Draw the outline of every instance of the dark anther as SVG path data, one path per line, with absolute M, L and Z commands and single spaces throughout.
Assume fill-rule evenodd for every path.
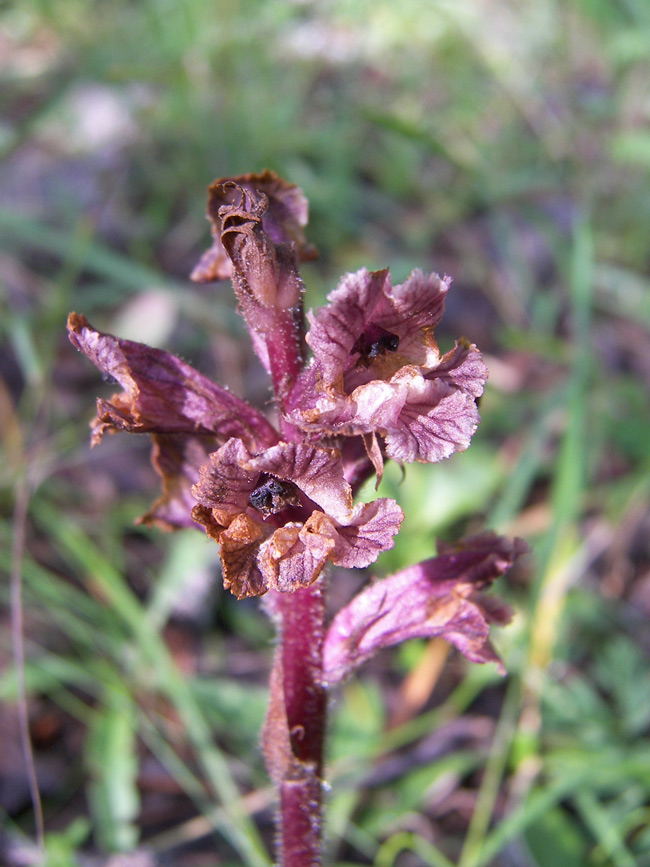
M 393 352 L 397 350 L 399 346 L 399 336 L 385 329 L 378 325 L 372 325 L 357 339 L 351 351 L 360 353 L 360 361 L 367 365 L 375 358 L 388 352 Z
M 281 511 L 290 506 L 299 506 L 300 502 L 297 489 L 292 483 L 270 477 L 251 492 L 249 499 L 250 505 L 261 513 L 265 518 Z

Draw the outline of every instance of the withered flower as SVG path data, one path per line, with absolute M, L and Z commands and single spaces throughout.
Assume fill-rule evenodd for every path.
M 316 249 L 306 244 L 303 230 L 308 218 L 307 200 L 300 189 L 280 178 L 272 171 L 215 181 L 209 189 L 208 217 L 212 225 L 213 245 L 203 256 L 191 276 L 195 281 L 206 282 L 230 277 L 257 354 L 273 380 L 276 395 L 282 399 L 292 384 L 304 361 L 304 321 L 302 303 L 303 287 L 298 268 L 299 261 L 316 257 Z
M 163 495 L 141 521 L 155 523 L 167 528 L 195 526 L 190 512 L 196 501 L 190 494 L 191 485 L 198 480 L 200 466 L 207 462 L 209 454 L 231 437 L 237 437 L 253 450 L 273 445 L 280 439 L 277 431 L 258 410 L 213 382 L 182 360 L 164 351 L 98 331 L 81 315 L 72 312 L 68 319 L 69 340 L 98 368 L 106 380 L 117 382 L 123 389 L 108 400 L 97 398 L 97 415 L 91 423 L 91 443 L 96 446 L 105 434 L 120 431 L 151 434 L 154 442 L 153 464 L 163 481 Z
M 201 469 L 200 480 L 192 489 L 198 503 L 191 514 L 220 545 L 225 585 L 239 598 L 262 594 L 271 589 L 288 591 L 312 584 L 318 577 L 327 560 L 344 567 L 364 567 L 374 561 L 380 552 L 391 548 L 404 514 L 394 500 L 381 498 L 370 503 L 353 505 L 351 488 L 344 479 L 340 452 L 306 444 L 280 443 L 258 454 L 251 454 L 240 439 L 232 439 L 211 455 L 209 462 Z
M 308 202 L 300 188 L 279 177 L 276 173 L 267 170 L 260 173 L 250 173 L 231 178 L 217 180 L 208 188 L 208 205 L 207 214 L 210 221 L 213 238 L 212 247 L 203 255 L 191 274 L 191 279 L 196 282 L 205 283 L 232 278 L 233 268 L 230 256 L 226 251 L 222 238 L 224 229 L 221 208 L 232 205 L 234 186 L 242 189 L 242 199 L 252 198 L 255 203 L 264 202 L 259 214 L 264 232 L 274 245 L 295 245 L 299 261 L 309 261 L 317 256 L 315 248 L 306 241 L 304 229 L 308 221 Z

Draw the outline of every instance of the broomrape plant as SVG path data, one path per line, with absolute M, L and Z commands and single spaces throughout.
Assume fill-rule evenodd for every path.
M 347 274 L 322 308 L 305 316 L 299 263 L 316 255 L 304 236 L 308 203 L 299 188 L 268 171 L 215 182 L 209 189 L 208 213 L 214 242 L 194 270 L 192 279 L 205 282 L 230 278 L 256 352 L 272 380 L 276 410 L 276 423 L 172 354 L 95 330 L 84 317 L 73 312 L 67 321 L 70 340 L 107 377 L 123 389 L 108 400 L 97 399 L 97 416 L 91 423 L 93 445 L 114 431 L 149 434 L 153 443 L 152 461 L 162 480 L 162 495 L 139 521 L 165 528 L 198 527 L 219 544 L 224 586 L 240 599 L 260 595 L 278 630 L 269 707 L 261 739 L 268 771 L 278 789 L 278 860 L 283 867 L 320 865 L 323 761 L 327 692 L 381 649 L 415 637 L 442 636 L 473 662 L 500 662 L 489 641 L 489 624 L 509 622 L 509 608 L 482 592 L 527 549 L 523 542 L 485 533 L 439 548 L 439 555 L 369 585 L 325 625 L 324 594 L 328 563 L 347 568 L 365 568 L 393 545 L 404 515 L 396 500 L 382 497 L 367 503 L 355 503 L 354 496 L 369 477 L 381 479 L 384 460 L 435 462 L 467 448 L 480 419 L 475 401 L 483 392 L 488 371 L 476 346 L 463 338 L 441 357 L 433 332 L 440 319 L 451 280 L 416 270 L 401 284 L 393 287 L 388 270 Z

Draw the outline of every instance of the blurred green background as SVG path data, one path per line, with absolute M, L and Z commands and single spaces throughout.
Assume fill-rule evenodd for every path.
M 0 4 L 0 304 L 0 479 L 1 654 L 0 863 L 38 864 L 28 775 L 22 755 L 9 592 L 21 589 L 28 719 L 45 819 L 48 866 L 115 864 L 139 866 L 268 865 L 274 807 L 256 740 L 264 711 L 272 633 L 257 603 L 237 603 L 219 589 L 217 550 L 200 533 L 160 534 L 133 525 L 159 490 L 144 441 L 116 435 L 90 454 L 87 428 L 96 395 L 112 392 L 64 338 L 65 314 L 77 309 L 98 327 L 170 350 L 262 406 L 270 392 L 238 322 L 230 286 L 193 286 L 186 277 L 209 241 L 204 188 L 216 177 L 270 168 L 301 186 L 311 202 L 309 236 L 321 257 L 303 268 L 308 306 L 318 305 L 347 269 L 390 266 L 396 283 L 417 266 L 454 277 L 439 341 L 444 350 L 462 333 L 484 350 L 491 372 L 479 430 L 469 451 L 434 467 L 389 468 L 379 493 L 397 497 L 407 515 L 397 546 L 377 563 L 380 575 L 433 554 L 436 536 L 450 539 L 488 527 L 527 538 L 534 553 L 496 586 L 517 610 L 514 623 L 494 636 L 510 675 L 467 664 L 438 644 L 413 643 L 377 659 L 339 692 L 332 709 L 327 864 L 562 867 L 650 865 L 650 516 L 650 232 L 650 4 L 645 0 L 390 0 L 130 0 L 27 0 Z M 347 573 L 331 580 L 332 608 L 348 598 L 362 577 Z

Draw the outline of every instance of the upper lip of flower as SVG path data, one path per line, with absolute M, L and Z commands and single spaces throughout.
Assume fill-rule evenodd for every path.
M 110 400 L 97 399 L 98 415 L 92 423 L 92 442 L 97 445 L 105 432 L 120 430 L 139 433 L 205 435 L 212 435 L 224 441 L 231 436 L 238 436 L 255 448 L 273 444 L 280 439 L 275 429 L 258 410 L 215 383 L 185 362 L 167 352 L 132 341 L 121 339 L 94 329 L 82 314 L 71 313 L 68 319 L 69 340 L 108 378 L 119 383 L 123 391 L 112 396 Z
M 190 496 L 190 486 L 198 480 L 199 467 L 207 461 L 208 455 L 231 436 L 236 436 L 255 451 L 279 442 L 279 434 L 266 418 L 252 406 L 214 383 L 185 362 L 166 352 L 135 342 L 121 339 L 94 329 L 83 316 L 72 313 L 68 321 L 69 337 L 74 346 L 86 355 L 107 379 L 118 382 L 123 389 L 109 399 L 97 398 L 97 415 L 91 423 L 93 446 L 100 442 L 104 434 L 121 431 L 152 434 L 154 441 L 153 464 L 163 480 L 163 495 L 142 520 L 148 523 L 157 523 L 165 528 L 195 526 L 190 517 L 193 501 Z

